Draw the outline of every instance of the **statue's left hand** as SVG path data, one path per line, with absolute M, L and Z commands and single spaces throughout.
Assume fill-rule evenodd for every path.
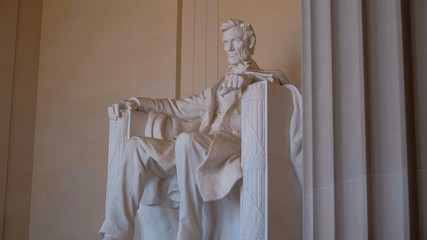
M 224 95 L 233 90 L 242 88 L 248 85 L 253 81 L 253 77 L 251 75 L 241 74 L 227 73 L 219 91 L 220 95 Z
M 116 120 L 121 117 L 121 112 L 124 112 L 128 110 L 131 111 L 137 110 L 138 108 L 138 104 L 136 101 L 132 100 L 120 100 L 113 104 L 112 106 L 108 107 L 108 114 L 111 120 Z

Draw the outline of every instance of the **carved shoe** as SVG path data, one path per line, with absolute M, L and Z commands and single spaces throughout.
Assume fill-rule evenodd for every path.
M 117 239 L 109 236 L 105 236 L 102 240 L 117 240 Z

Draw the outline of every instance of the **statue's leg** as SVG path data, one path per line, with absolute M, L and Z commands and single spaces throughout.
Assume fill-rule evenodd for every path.
M 121 170 L 111 205 L 107 211 L 105 220 L 100 230 L 101 237 L 105 234 L 119 240 L 133 240 L 135 217 L 144 190 L 147 173 L 147 169 L 162 177 L 169 176 L 175 174 L 174 161 L 175 157 L 174 148 L 174 142 L 170 140 L 165 140 L 142 138 L 131 138 L 126 143 L 124 153 L 124 163 Z M 154 156 L 159 156 L 153 151 L 162 150 L 162 155 L 166 160 L 161 159 L 153 159 Z
M 197 133 L 184 133 L 177 136 L 175 148 L 177 177 L 180 195 L 179 220 L 179 228 L 177 238 L 179 240 L 200 240 L 203 238 L 202 221 L 202 207 L 203 201 L 198 190 L 196 182 L 196 171 L 200 165 L 205 159 L 208 152 L 213 141 L 214 136 L 212 135 Z

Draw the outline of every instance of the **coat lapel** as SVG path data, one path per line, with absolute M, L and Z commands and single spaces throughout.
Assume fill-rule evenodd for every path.
M 205 105 L 206 110 L 202 118 L 200 129 L 200 132 L 205 132 L 205 133 L 209 131 L 209 127 L 211 123 L 213 115 L 214 110 L 216 106 L 216 92 L 219 86 L 222 82 L 223 78 L 222 79 L 212 86 L 205 91 L 206 100 Z

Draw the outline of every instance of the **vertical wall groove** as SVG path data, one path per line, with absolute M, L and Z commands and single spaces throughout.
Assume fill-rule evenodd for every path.
M 416 210 L 417 216 L 412 216 L 417 218 L 418 229 L 417 231 L 419 239 L 427 239 L 427 147 L 427 125 L 425 124 L 427 121 L 427 83 L 426 79 L 427 73 L 427 14 L 427 3 L 423 0 L 410 0 L 409 3 L 410 26 L 408 26 L 410 33 L 411 55 L 412 85 L 412 96 L 408 93 L 408 97 L 412 97 L 413 105 L 414 121 L 413 120 L 414 128 L 415 162 L 413 168 L 409 168 L 410 173 L 417 183 L 416 190 L 417 195 L 413 202 L 417 204 Z
M 15 28 L 14 40 L 13 63 L 14 64 L 10 65 L 12 72 L 11 78 L 10 101 L 6 101 L 11 105 L 4 109 L 10 108 L 9 124 L 3 124 L 8 126 L 8 142 L 6 160 L 5 166 L 1 166 L 5 173 L 4 177 L 5 181 L 4 199 L 2 199 L 2 228 L 1 235 L 3 240 L 16 239 L 24 239 L 28 238 L 31 193 L 34 139 L 35 117 L 38 75 L 38 67 L 42 1 L 30 1 L 20 0 L 13 3 L 16 11 L 16 22 L 11 25 Z M 4 5 L 9 5 L 8 11 L 12 3 L 9 2 Z
M 2 94 L 1 98 L 4 114 L 2 114 L 2 121 L 4 128 L 2 128 L 1 144 L 0 175 L 0 235 L 2 239 L 4 239 L 4 235 L 6 214 L 8 171 L 10 151 L 10 136 L 11 132 L 13 95 L 15 72 L 18 29 L 19 11 L 20 0 L 14 1 L 3 1 L 1 4 L 2 22 L 10 24 L 8 29 L 5 25 L 1 31 L 1 35 L 4 40 L 2 43 L 2 65 L 1 74 Z M 11 15 L 7 14 L 8 11 Z
M 14 111 L 13 105 L 14 101 L 14 91 L 16 91 L 16 86 L 15 88 L 16 83 L 15 79 L 16 75 L 16 70 L 17 58 L 16 54 L 18 46 L 18 35 L 20 26 L 19 22 L 20 14 L 21 0 L 18 0 L 17 4 L 18 6 L 17 17 L 16 22 L 17 20 L 15 39 L 15 51 L 14 49 L 15 54 L 13 67 L 12 81 L 11 96 L 10 105 L 11 113 L 10 111 L 9 126 L 8 141 L 9 143 L 6 156 L 5 175 L 5 196 L 3 208 L 4 210 L 3 220 L 3 224 L 2 229 L 4 230 L 2 235 L 2 239 L 6 239 L 6 230 L 8 202 L 8 180 L 10 169 L 11 144 L 12 136 L 12 126 Z
M 334 174 L 335 196 L 335 239 L 367 239 L 366 182 L 366 168 L 365 164 L 366 158 L 365 143 L 365 118 L 363 50 L 363 31 L 361 9 L 361 1 L 343 1 L 331 0 L 332 36 L 331 40 L 332 48 L 333 91 L 334 131 Z
M 366 157 L 365 163 L 366 171 L 365 169 L 366 177 L 366 185 L 367 217 L 366 221 L 367 227 L 367 235 L 368 239 L 372 239 L 371 234 L 373 230 L 372 225 L 372 204 L 369 200 L 372 190 L 372 185 L 371 178 L 368 177 L 368 173 L 371 172 L 369 162 L 372 161 L 371 157 L 371 141 L 368 135 L 371 130 L 369 118 L 369 111 L 368 113 L 370 99 L 369 98 L 369 94 L 367 94 L 369 91 L 369 78 L 368 71 L 369 73 L 368 55 L 367 40 L 368 42 L 367 27 L 367 19 L 366 0 L 362 0 L 361 3 L 362 30 L 363 46 L 363 65 L 364 71 L 363 75 L 364 79 L 363 83 L 364 83 L 365 118 L 364 117 L 365 127 L 365 136 L 366 146 L 365 144 L 366 153 L 365 157 Z
M 195 78 L 196 80 L 195 73 L 195 64 L 196 46 L 196 7 L 196 0 L 193 0 L 193 18 L 192 25 L 193 23 L 192 40 L 193 45 L 192 48 L 192 70 L 192 92 L 190 93 L 194 94 L 195 90 Z
M 183 9 L 182 4 L 183 6 L 183 0 L 177 0 L 177 24 L 176 45 L 176 73 L 175 98 L 180 98 L 181 96 L 181 62 L 182 56 L 181 52 L 182 48 L 182 13 Z
M 312 136 L 313 128 L 313 107 L 312 105 L 313 101 L 312 96 L 313 92 L 312 87 L 312 33 L 312 8 L 310 0 L 302 0 L 301 8 L 302 24 L 302 29 L 301 33 L 302 37 L 302 79 L 303 113 L 303 130 L 304 134 L 303 143 L 304 148 L 303 149 L 304 161 L 303 170 L 304 174 L 303 185 L 303 238 L 306 240 L 314 240 L 314 220 L 313 213 L 314 209 L 313 178 L 313 134 Z
M 207 0 L 205 12 L 206 18 L 205 27 L 206 31 L 205 42 L 205 46 L 206 46 L 204 50 L 205 52 L 205 56 L 204 63 L 207 68 L 208 60 L 208 41 L 209 43 L 208 38 L 209 40 L 208 35 L 208 10 L 210 1 Z M 208 75 L 206 69 L 204 79 L 204 88 L 206 88 L 207 84 L 206 85 Z
M 411 30 L 410 7 L 409 1 L 401 1 L 402 32 L 403 50 L 404 79 L 405 87 L 404 85 L 405 99 L 406 121 L 406 132 L 407 150 L 408 168 L 407 167 L 408 176 L 409 212 L 410 239 L 419 239 L 418 228 L 419 230 L 418 215 L 418 195 L 417 191 L 418 187 L 416 170 L 417 168 L 416 158 L 417 148 L 415 136 L 415 124 L 413 90 L 414 86 L 412 68 L 413 63 L 412 62 Z

